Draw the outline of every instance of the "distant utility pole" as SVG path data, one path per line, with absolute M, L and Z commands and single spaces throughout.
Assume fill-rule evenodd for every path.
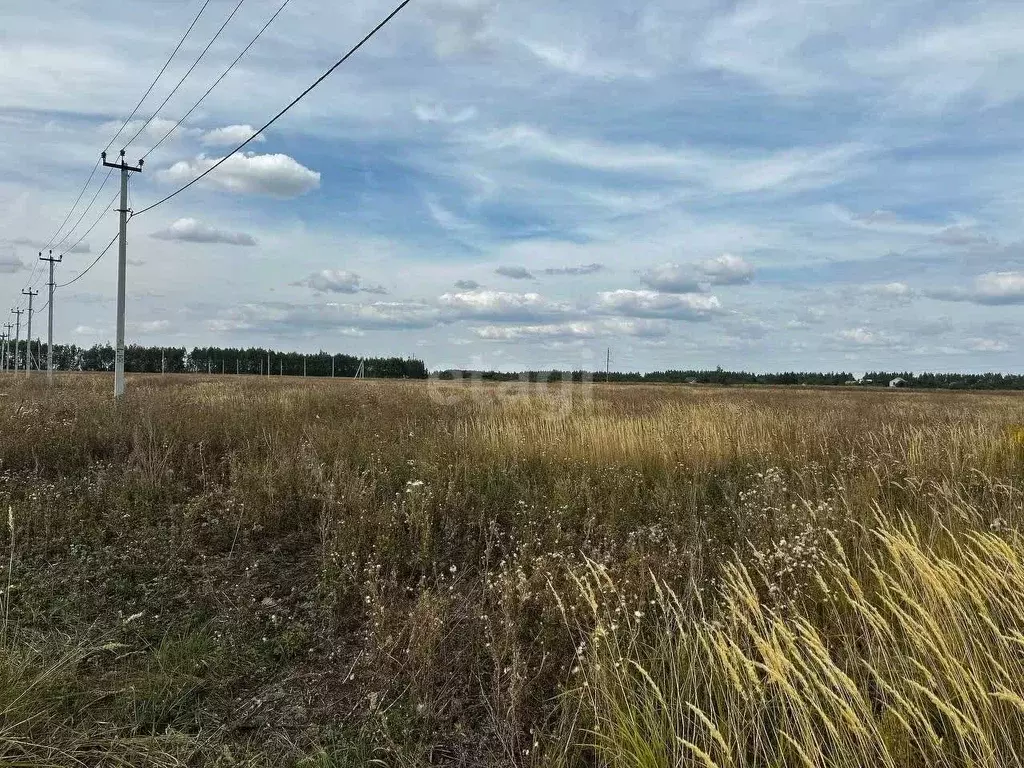
M 38 295 L 38 291 L 26 290 L 22 289 L 22 294 L 28 296 L 29 302 L 27 312 L 28 316 L 27 337 L 26 360 L 26 376 L 30 375 L 31 371 L 31 342 L 32 320 L 33 311 L 32 306 L 34 296 Z
M 162 347 L 161 350 L 161 374 L 165 374 L 165 351 Z
M 10 352 L 11 332 L 15 325 L 7 323 L 3 326 L 6 330 L 3 363 L 3 368 L 5 371 L 10 369 Z
M 25 310 L 18 308 L 20 309 L 12 309 L 12 311 L 16 316 L 16 322 L 15 326 L 16 330 L 13 362 L 14 364 L 14 372 L 18 372 L 18 357 L 20 342 L 20 323 L 21 315 Z
M 236 375 L 238 375 L 240 371 L 239 359 L 237 357 L 236 359 Z
M 279 358 L 279 376 L 283 376 L 283 358 Z
M 62 262 L 62 254 L 55 259 L 52 255 L 53 252 L 51 248 L 48 257 L 44 257 L 40 251 L 39 256 L 39 260 L 49 262 L 49 279 L 48 286 L 49 290 L 48 303 L 48 337 L 47 360 L 47 378 L 48 384 L 52 385 L 53 379 L 53 316 L 54 290 L 55 286 L 54 279 L 54 264 Z
M 303 359 L 303 377 L 306 377 L 306 357 L 304 354 Z
M 3 332 L 0 336 L 0 370 L 6 371 L 7 345 L 8 334 Z
M 225 363 L 223 357 L 222 359 L 222 369 L 221 374 L 223 375 L 225 371 L 224 368 Z
M 124 160 L 125 150 L 121 149 L 119 163 L 108 163 L 105 151 L 100 154 L 104 167 L 120 169 L 121 173 L 119 220 L 119 245 L 118 268 L 115 367 L 114 394 L 116 399 L 123 396 L 125 387 L 124 369 L 125 357 L 125 298 L 128 197 L 128 180 L 130 172 L 142 173 L 143 160 L 139 161 L 138 167 L 128 166 Z
M 607 350 L 606 359 L 606 383 L 608 383 L 610 379 L 610 346 Z
M 212 372 L 212 362 L 210 358 L 208 358 L 208 374 L 209 376 Z
M 267 355 L 267 376 L 270 377 L 271 373 L 271 354 L 268 348 Z
M 336 356 L 332 355 L 331 360 L 331 377 L 334 378 L 335 376 L 335 357 Z

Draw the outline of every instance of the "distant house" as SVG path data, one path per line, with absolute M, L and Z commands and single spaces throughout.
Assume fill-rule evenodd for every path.
M 844 382 L 845 385 L 850 386 L 859 385 L 857 384 L 861 383 L 854 379 L 851 379 Z
M 896 377 L 890 381 L 888 386 L 892 388 L 904 387 L 908 386 L 908 382 L 904 379 L 900 377 Z

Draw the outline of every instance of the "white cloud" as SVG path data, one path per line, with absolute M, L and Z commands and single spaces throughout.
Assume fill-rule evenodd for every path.
M 740 257 L 726 253 L 714 258 L 702 261 L 698 265 L 699 270 L 712 284 L 725 285 L 745 284 L 752 281 L 754 274 L 754 267 Z
M 302 165 L 290 156 L 283 154 L 267 154 L 243 153 L 232 156 L 203 181 L 210 186 L 231 192 L 245 194 L 261 194 L 285 198 L 299 196 L 319 187 L 321 174 Z M 161 181 L 176 184 L 187 183 L 216 164 L 219 158 L 211 158 L 201 155 L 193 160 L 183 160 L 156 174 Z
M 905 282 L 897 281 L 875 284 L 863 286 L 861 290 L 865 295 L 888 302 L 904 302 L 908 301 L 916 296 L 916 291 Z
M 571 311 L 568 305 L 549 301 L 536 293 L 517 293 L 487 290 L 477 290 L 455 293 L 446 293 L 440 297 L 439 304 L 457 318 L 468 318 L 503 321 L 528 320 L 541 319 L 565 314 Z
M 583 322 L 552 325 L 496 326 L 487 326 L 475 329 L 475 334 L 481 339 L 496 341 L 515 341 L 578 338 L 593 338 L 596 334 L 593 324 Z
M 181 218 L 171 224 L 168 228 L 153 233 L 149 236 L 158 239 L 172 241 L 196 243 L 221 244 L 244 246 L 254 246 L 258 243 L 252 236 L 241 232 L 234 232 L 218 229 L 192 218 Z
M 338 293 L 353 294 L 361 292 L 382 294 L 387 292 L 382 286 L 365 285 L 360 275 L 346 270 L 325 269 L 314 273 L 293 284 L 297 286 L 310 288 L 317 293 Z
M 666 263 L 640 273 L 643 284 L 656 291 L 668 293 L 696 293 L 702 291 L 703 287 L 692 265 L 681 265 L 673 263 Z
M 975 279 L 973 287 L 967 289 L 961 288 L 943 289 L 929 291 L 926 295 L 932 298 L 948 301 L 964 301 L 989 305 L 1024 304 L 1024 272 L 1019 271 L 990 272 L 979 276 Z
M 599 171 L 640 174 L 684 180 L 728 194 L 784 190 L 794 191 L 831 185 L 845 176 L 852 162 L 870 151 L 865 145 L 849 143 L 823 147 L 800 147 L 775 151 L 736 151 L 721 154 L 691 147 L 672 149 L 652 144 L 610 144 L 588 139 L 558 137 L 530 125 L 520 124 L 474 137 L 478 145 L 487 150 L 507 153 L 514 150 L 524 157 Z
M 232 148 L 241 144 L 256 132 L 255 128 L 246 124 L 237 124 L 214 129 L 204 132 L 200 140 L 203 145 L 214 147 L 226 146 Z M 265 137 L 261 134 L 254 139 L 252 143 L 259 143 L 264 141 Z
M 661 317 L 685 320 L 703 320 L 721 311 L 721 304 L 716 296 L 692 293 L 670 294 L 647 290 L 635 290 L 621 289 L 613 291 L 600 293 L 596 308 L 601 311 L 635 317 Z

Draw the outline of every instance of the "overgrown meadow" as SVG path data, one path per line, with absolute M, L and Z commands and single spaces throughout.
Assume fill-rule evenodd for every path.
M 36 766 L 574 766 L 649 768 L 696 766 L 1004 766 L 1024 764 L 1024 400 L 1021 394 L 607 385 L 528 385 L 140 375 L 129 378 L 129 397 L 115 407 L 108 376 L 60 375 L 54 387 L 10 375 L 0 378 L 0 597 L 0 764 Z

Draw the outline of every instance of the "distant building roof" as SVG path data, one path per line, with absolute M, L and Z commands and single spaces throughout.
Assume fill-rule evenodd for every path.
M 889 381 L 889 387 L 899 387 L 907 385 L 907 381 L 901 377 L 897 377 Z

